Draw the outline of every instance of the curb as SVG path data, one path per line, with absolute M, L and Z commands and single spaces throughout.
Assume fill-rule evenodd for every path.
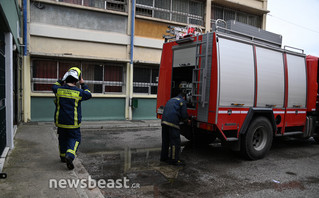
M 104 197 L 101 191 L 97 186 L 96 188 L 92 189 L 87 188 L 83 189 L 79 188 L 80 189 L 76 189 L 80 196 L 81 197 L 86 196 L 84 197 L 100 198 L 104 198 Z M 74 161 L 75 168 L 74 171 L 75 174 L 78 179 L 88 179 L 88 178 L 90 175 L 89 174 L 81 162 L 82 161 L 78 158 L 77 157 Z
M 106 122 L 82 122 L 81 125 L 81 129 L 95 129 L 99 130 L 103 129 L 103 130 L 107 129 L 122 128 L 120 129 L 129 128 L 138 128 L 157 127 L 161 127 L 161 125 L 160 120 L 156 121 L 144 121 L 136 122 L 128 121 L 124 121 L 118 122 L 120 121 L 109 122 L 109 124 L 106 120 Z
M 0 157 L 0 172 L 1 174 L 4 166 L 5 160 L 7 156 L 10 149 L 8 148 L 10 147 L 5 147 L 5 149 L 3 151 L 2 155 Z
M 156 124 L 140 125 L 125 125 L 121 124 L 117 125 L 103 125 L 99 126 L 93 125 L 87 125 L 83 124 L 82 126 L 81 124 L 81 129 L 93 129 L 100 130 L 119 128 L 123 129 L 128 128 L 140 128 L 157 127 L 161 127 L 161 125 L 160 124 Z
M 81 129 L 100 130 L 107 130 L 117 128 L 115 129 L 121 128 L 119 129 L 132 128 L 140 128 L 157 127 L 161 127 L 161 121 L 159 120 L 141 120 L 137 121 L 85 121 L 81 123 Z M 52 125 L 55 129 L 55 126 L 53 122 L 28 122 L 30 123 L 25 123 L 25 125 Z

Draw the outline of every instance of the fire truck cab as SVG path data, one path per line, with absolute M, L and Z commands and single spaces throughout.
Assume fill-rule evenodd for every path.
M 282 36 L 233 21 L 217 21 L 212 32 L 193 36 L 187 36 L 178 40 L 164 43 L 163 48 L 159 75 L 157 105 L 157 117 L 160 118 L 167 101 L 178 94 L 181 90 L 186 93 L 187 106 L 192 125 L 182 125 L 181 132 L 187 139 L 204 143 L 211 143 L 217 138 L 229 145 L 236 150 L 240 150 L 245 157 L 252 160 L 263 158 L 269 152 L 274 137 L 283 136 L 293 136 L 303 138 L 313 137 L 318 143 L 319 139 L 318 118 L 318 57 L 306 56 L 302 50 L 289 47 L 281 47 Z

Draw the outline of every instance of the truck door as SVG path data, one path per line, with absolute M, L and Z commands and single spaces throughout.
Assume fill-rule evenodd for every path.
M 306 115 L 307 110 L 306 109 L 307 80 L 306 73 L 306 64 L 305 57 L 291 54 L 286 54 L 287 64 L 288 83 L 287 104 L 285 122 L 285 132 L 303 131 L 305 125 Z

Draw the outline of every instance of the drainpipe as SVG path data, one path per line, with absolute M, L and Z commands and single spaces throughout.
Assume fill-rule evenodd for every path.
M 129 105 L 129 120 L 132 120 L 132 105 L 133 87 L 133 60 L 134 42 L 134 37 L 135 19 L 135 0 L 132 0 L 131 11 L 131 40 L 130 47 L 130 82 Z
M 24 50 L 23 52 L 24 56 L 27 56 L 27 0 L 23 0 L 23 38 Z

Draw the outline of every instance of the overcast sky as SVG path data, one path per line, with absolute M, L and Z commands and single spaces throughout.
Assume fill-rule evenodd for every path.
M 268 0 L 268 10 L 270 11 L 267 17 L 266 26 L 266 30 L 279 34 L 283 35 L 283 46 L 286 45 L 299 48 L 304 49 L 306 54 L 314 55 L 319 57 L 319 0 Z

